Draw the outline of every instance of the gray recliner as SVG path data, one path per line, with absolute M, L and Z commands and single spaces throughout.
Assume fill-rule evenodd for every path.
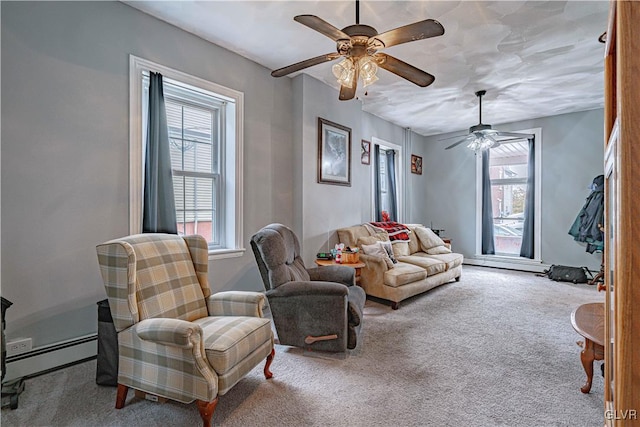
M 292 230 L 281 224 L 269 224 L 252 236 L 251 244 L 266 291 L 267 297 L 280 344 L 322 351 L 343 352 L 356 347 L 362 323 L 362 313 L 366 298 L 365 290 L 355 285 L 355 272 L 353 268 L 342 266 L 327 266 L 307 269 L 300 255 L 300 245 L 297 237 Z

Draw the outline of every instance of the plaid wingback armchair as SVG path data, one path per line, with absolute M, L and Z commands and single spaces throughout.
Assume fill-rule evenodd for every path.
M 270 320 L 262 316 L 265 295 L 257 292 L 222 292 L 211 295 L 208 279 L 208 250 L 206 240 L 200 236 L 182 236 L 150 233 L 120 238 L 97 246 L 98 259 L 118 337 L 119 361 L 116 408 L 123 408 L 129 387 L 148 393 L 186 403 L 196 401 L 205 427 L 209 426 L 219 395 L 223 395 L 266 357 L 265 378 L 271 378 L 269 367 L 274 355 L 274 341 Z

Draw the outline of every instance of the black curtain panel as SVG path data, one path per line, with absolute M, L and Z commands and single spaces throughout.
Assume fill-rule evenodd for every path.
M 489 150 L 484 150 L 482 153 L 482 249 L 482 254 L 495 254 L 492 201 L 492 197 L 489 164 Z
M 529 150 L 527 186 L 524 213 L 524 218 L 522 242 L 520 253 L 521 258 L 522 257 L 533 259 L 534 257 L 534 226 L 535 204 L 535 138 L 531 138 L 528 140 Z
M 150 72 L 148 124 L 146 147 L 143 222 L 143 232 L 156 232 L 177 234 L 176 215 L 169 142 L 167 120 L 163 92 L 162 75 L 158 73 Z
M 398 221 L 397 209 L 396 196 L 397 191 L 396 187 L 395 166 L 395 150 L 387 150 L 386 154 L 388 193 L 388 200 L 389 212 L 390 221 Z
M 380 188 L 380 147 L 376 144 L 374 147 L 374 162 L 375 172 L 374 176 L 375 194 L 375 214 L 376 216 L 375 221 L 379 222 L 382 221 L 382 207 L 381 209 L 382 204 Z

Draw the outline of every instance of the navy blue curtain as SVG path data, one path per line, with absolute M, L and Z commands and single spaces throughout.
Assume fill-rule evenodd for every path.
M 524 218 L 522 244 L 519 256 L 532 259 L 534 258 L 534 223 L 535 201 L 535 142 L 533 137 L 528 140 L 529 150 L 527 186 L 525 200 Z
M 398 221 L 396 196 L 397 192 L 396 186 L 395 167 L 395 150 L 386 150 L 387 179 L 387 183 L 388 207 L 389 205 L 388 213 L 391 221 Z
M 493 221 L 492 198 L 489 164 L 489 150 L 484 150 L 482 153 L 482 241 L 481 248 L 482 254 L 495 254 L 494 233 Z
M 145 167 L 144 203 L 143 212 L 143 232 L 153 232 L 177 234 L 176 215 L 171 165 L 167 120 L 163 93 L 162 74 L 150 72 L 149 96 L 148 129 L 147 133 Z
M 380 189 L 380 173 L 379 175 L 380 167 L 380 147 L 376 144 L 374 147 L 374 164 L 375 172 L 374 176 L 375 196 L 375 210 L 376 216 L 375 221 L 379 222 L 382 221 L 382 217 L 381 213 L 382 209 L 382 203 Z

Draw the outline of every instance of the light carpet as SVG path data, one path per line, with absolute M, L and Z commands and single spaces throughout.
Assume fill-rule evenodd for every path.
M 272 368 L 274 379 L 264 380 L 261 364 L 225 395 L 221 397 L 213 418 L 214 425 L 231 426 L 601 426 L 603 422 L 603 381 L 597 361 L 591 394 L 582 394 L 579 389 L 586 380 L 575 341 L 583 339 L 571 327 L 570 314 L 579 304 L 603 301 L 604 297 L 593 286 L 554 282 L 530 273 L 465 266 L 461 281 L 445 285 L 401 303 L 398 311 L 376 301 L 366 301 L 362 344 L 346 359 L 310 356 L 300 349 L 278 346 Z M 2 426 L 200 426 L 201 420 L 195 404 L 159 403 L 136 399 L 131 391 L 124 409 L 114 410 L 115 388 L 95 385 L 96 362 L 93 360 L 28 380 L 17 410 L 2 409 Z

